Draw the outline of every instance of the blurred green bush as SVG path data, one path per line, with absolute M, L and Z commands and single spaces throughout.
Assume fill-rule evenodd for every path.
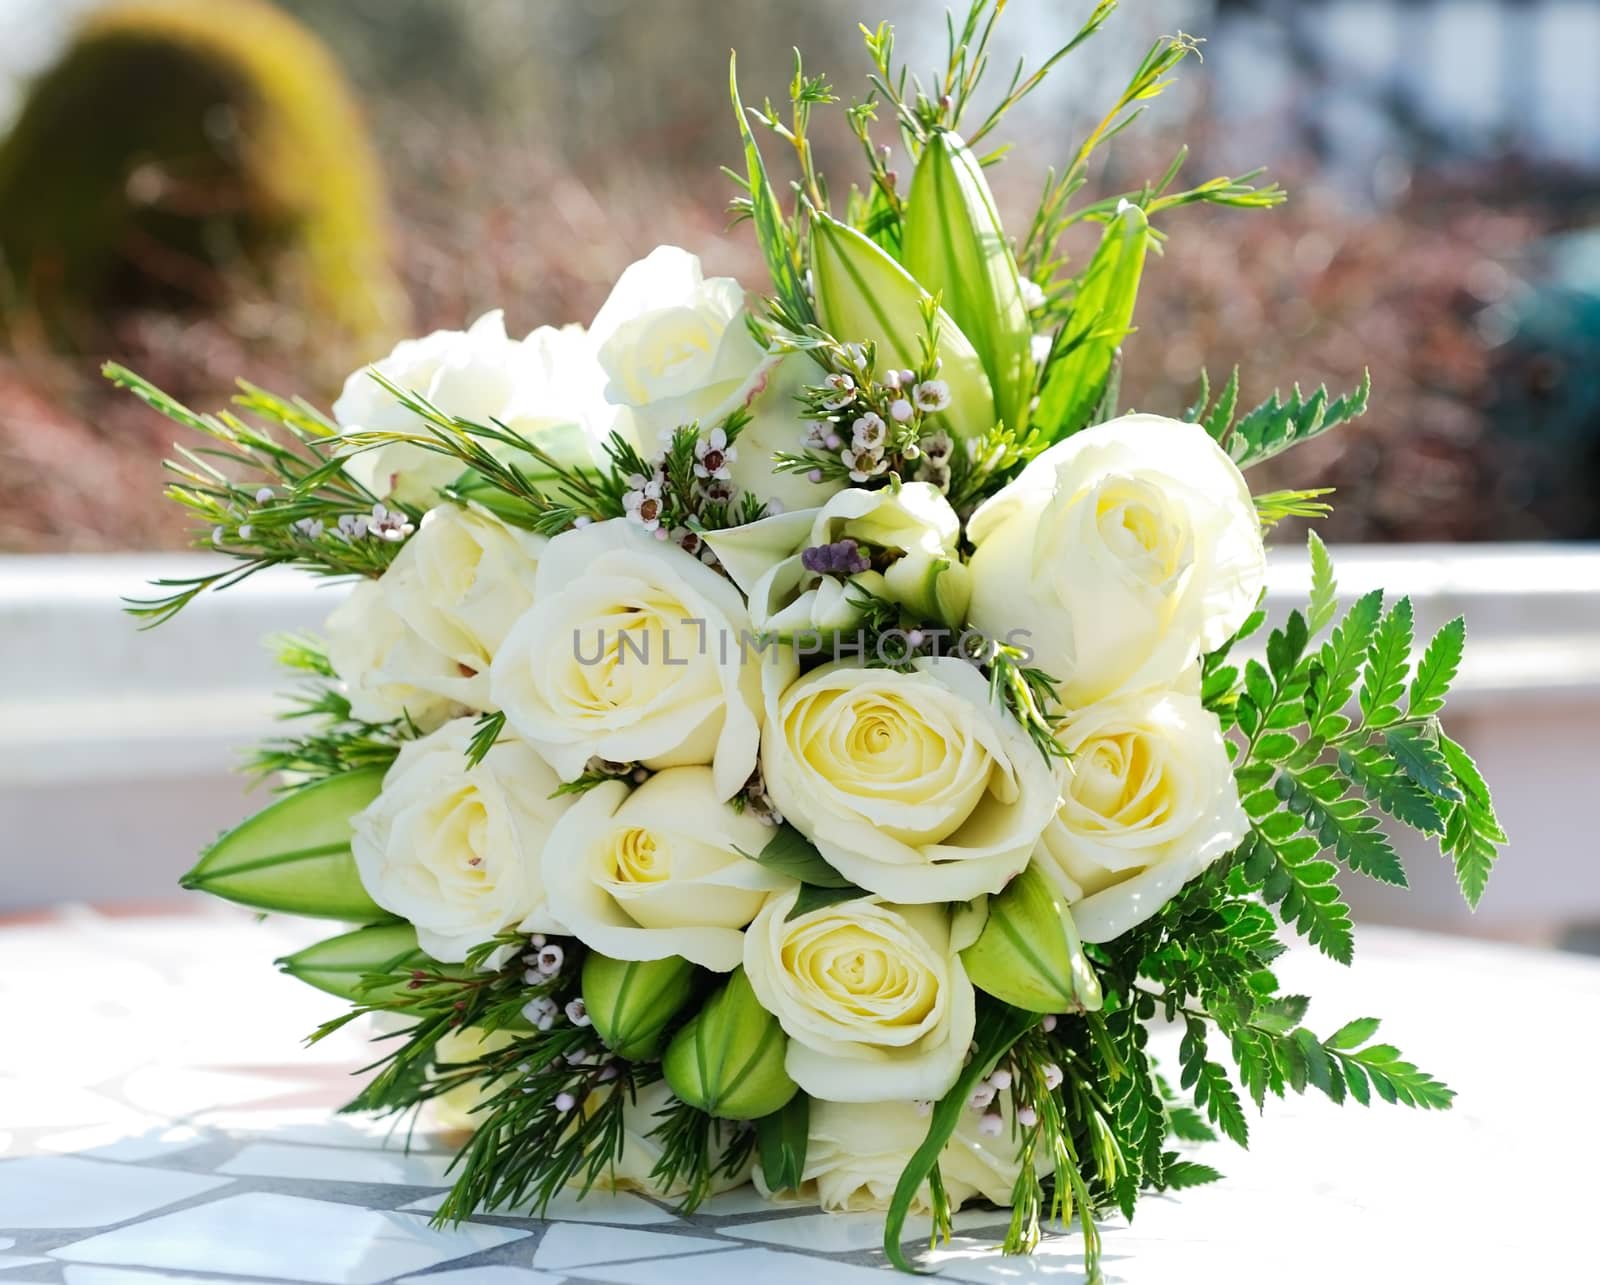
M 339 70 L 317 39 L 290 17 L 259 0 L 125 0 L 91 14 L 60 60 L 32 85 L 14 127 L 0 146 L 0 313 L 10 330 L 35 321 L 48 344 L 91 351 L 108 315 L 128 307 L 217 308 L 241 285 L 311 308 L 365 353 L 405 327 L 407 302 L 388 264 L 387 216 L 376 158 Z

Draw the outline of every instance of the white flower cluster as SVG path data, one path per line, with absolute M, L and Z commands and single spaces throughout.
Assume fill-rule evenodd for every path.
M 603 430 L 659 446 L 677 425 L 699 423 L 695 485 L 772 500 L 772 516 L 700 538 L 663 521 L 663 477 L 629 477 L 621 516 L 542 538 L 436 494 L 454 475 L 448 461 L 408 447 L 359 453 L 347 466 L 378 495 L 427 512 L 382 578 L 362 584 L 330 620 L 331 658 L 361 719 L 408 717 L 425 734 L 407 743 L 355 834 L 359 873 L 374 901 L 413 923 L 427 952 L 450 962 L 505 929 L 572 937 L 613 960 L 681 959 L 716 973 L 740 969 L 787 1039 L 786 1071 L 813 1100 L 806 1178 L 829 1207 L 882 1206 L 926 1126 L 914 1103 L 941 1097 L 958 1078 L 973 1037 L 976 994 L 961 957 L 983 924 L 982 904 L 1032 862 L 1061 893 L 1085 941 L 1107 941 L 1146 919 L 1246 832 L 1217 720 L 1198 701 L 1197 659 L 1234 633 L 1256 601 L 1265 576 L 1261 533 L 1244 479 L 1201 427 L 1140 415 L 1089 428 L 1045 451 L 963 523 L 942 493 L 958 438 L 925 438 L 918 482 L 883 478 L 888 424 L 876 412 L 810 431 L 816 445 L 842 453 L 856 487 L 823 486 L 772 471 L 772 453 L 802 443 L 791 389 L 806 378 L 755 344 L 735 282 L 704 278 L 693 256 L 664 247 L 627 270 L 588 331 L 542 329 L 514 343 L 493 313 L 467 331 L 403 344 L 379 368 L 450 413 L 506 422 L 563 457 L 587 463 Z M 763 634 L 836 640 L 858 626 L 880 600 L 923 622 L 916 638 L 974 630 L 1027 648 L 1059 685 L 1070 768 L 1047 760 L 975 666 L 946 649 L 891 668 L 851 654 L 818 663 L 800 646 L 751 646 Z M 999 1071 L 981 1088 L 941 1170 L 950 1193 L 1007 1199 L 1016 1170 Z M 771 839 L 778 814 L 863 895 L 797 913 L 798 882 L 750 859 Z M 394 425 L 409 415 L 358 374 L 335 409 L 347 427 Z M 894 371 L 906 417 L 948 407 L 950 387 Z M 475 767 L 467 764 L 474 714 L 503 713 L 505 732 Z M 582 793 L 557 792 L 599 761 L 622 766 Z M 735 445 L 716 424 L 741 406 L 756 414 Z M 829 378 L 840 408 L 856 396 L 849 375 Z M 529 1021 L 589 1020 L 549 1008 Z

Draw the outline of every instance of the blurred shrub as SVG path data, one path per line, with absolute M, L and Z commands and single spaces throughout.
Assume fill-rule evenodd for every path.
M 0 149 L 0 261 L 9 280 L 0 301 L 15 330 L 19 317 L 37 316 L 49 339 L 88 349 L 103 335 L 98 319 L 133 305 L 220 307 L 242 279 L 318 313 L 365 347 L 401 325 L 405 303 L 386 261 L 387 228 L 377 164 L 338 70 L 313 35 L 260 0 L 127 0 L 92 13 L 60 61 L 32 86 L 20 116 Z

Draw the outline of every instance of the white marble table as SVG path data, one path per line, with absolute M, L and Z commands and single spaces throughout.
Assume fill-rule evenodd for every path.
M 423 1278 L 444 1285 L 536 1285 L 540 1282 L 740 1283 L 883 1282 L 876 1216 L 836 1217 L 763 1205 L 748 1189 L 718 1198 L 689 1219 L 634 1195 L 603 1197 L 553 1208 L 549 1221 L 485 1216 L 448 1233 L 429 1229 L 446 1159 L 426 1138 L 408 1154 L 387 1143 L 384 1126 L 332 1116 L 362 1049 L 355 1037 L 302 1050 L 297 1042 L 336 1003 L 271 970 L 270 959 L 305 940 L 302 927 L 218 911 L 113 916 L 77 909 L 0 925 L 0 1282 L 124 1285 L 242 1279 L 358 1285 Z M 1294 951 L 1280 967 L 1291 987 L 1314 994 L 1313 1026 L 1329 1030 L 1351 1016 L 1384 1015 L 1386 1036 L 1461 1093 L 1450 1114 L 1333 1107 L 1319 1099 L 1270 1104 L 1247 1153 L 1222 1143 L 1201 1150 L 1229 1181 L 1142 1205 L 1135 1223 L 1106 1228 L 1108 1281 L 1246 1285 L 1333 1281 L 1445 1283 L 1600 1280 L 1600 1253 L 1591 1248 L 1600 1132 L 1591 1089 L 1600 1052 L 1600 961 L 1367 929 L 1352 971 Z M 1081 1239 L 1073 1232 L 1055 1234 L 1030 1261 L 993 1252 L 1000 1213 L 969 1211 L 959 1216 L 957 1241 L 926 1260 L 947 1279 L 966 1282 L 1082 1281 Z

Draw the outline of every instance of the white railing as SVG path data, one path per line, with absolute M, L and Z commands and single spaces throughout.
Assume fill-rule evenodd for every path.
M 221 595 L 205 595 L 161 628 L 141 633 L 119 607 L 122 595 L 139 596 L 146 578 L 191 576 L 216 564 L 204 555 L 0 557 L 0 911 L 68 898 L 153 900 L 166 896 L 198 847 L 253 806 L 230 771 L 243 749 L 274 730 L 275 693 L 286 685 L 262 640 L 273 633 L 316 629 L 342 590 L 297 574 L 262 574 Z M 1586 807 L 1600 773 L 1600 551 L 1580 546 L 1418 546 L 1336 548 L 1341 594 L 1347 601 L 1376 586 L 1414 598 L 1419 635 L 1460 613 L 1469 619 L 1468 656 L 1452 699 L 1453 731 L 1474 751 L 1495 787 L 1515 846 L 1494 877 L 1475 926 L 1502 934 L 1528 933 L 1569 918 L 1600 918 L 1600 869 Z M 1406 852 L 1414 886 L 1409 896 L 1348 877 L 1345 887 L 1359 913 L 1373 919 L 1465 928 L 1444 862 L 1419 845 Z M 1299 550 L 1284 550 L 1273 559 L 1268 594 L 1274 620 L 1305 597 L 1306 569 Z

